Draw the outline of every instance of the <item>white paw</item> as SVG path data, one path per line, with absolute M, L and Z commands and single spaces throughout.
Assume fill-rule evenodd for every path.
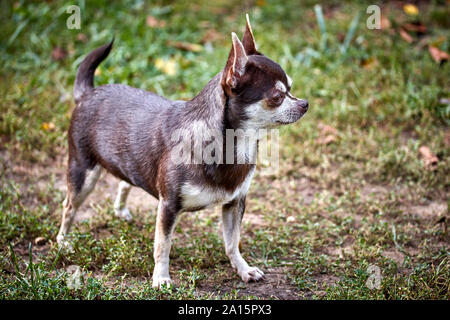
M 132 216 L 128 208 L 125 208 L 121 209 L 115 209 L 115 216 L 119 218 L 129 222 L 132 221 Z
M 168 286 L 166 287 L 171 287 L 173 283 L 173 281 L 169 278 L 171 277 L 153 277 L 153 281 L 152 286 L 154 288 L 159 288 L 159 289 L 164 285 Z
M 57 235 L 56 239 L 59 246 L 59 247 L 64 249 L 71 250 L 73 249 L 72 245 L 66 240 L 65 239 L 63 235 Z
M 243 281 L 247 283 L 253 281 L 258 281 L 264 278 L 264 274 L 259 268 L 253 267 L 249 267 L 237 273 L 241 276 L 241 277 Z

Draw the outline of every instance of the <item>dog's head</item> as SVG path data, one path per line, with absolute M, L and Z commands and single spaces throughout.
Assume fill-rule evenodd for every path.
M 303 116 L 309 108 L 306 100 L 296 98 L 290 93 L 292 82 L 290 78 L 278 64 L 257 51 L 256 45 L 247 14 L 247 21 L 246 28 L 242 42 L 238 38 L 235 33 L 232 33 L 232 47 L 224 70 L 222 74 L 221 84 L 228 98 L 227 120 L 240 127 L 255 129 L 267 128 L 295 122 Z

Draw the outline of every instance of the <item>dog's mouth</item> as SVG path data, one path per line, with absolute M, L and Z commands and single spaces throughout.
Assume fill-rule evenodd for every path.
M 279 125 L 285 125 L 293 123 L 297 121 L 298 120 L 292 121 L 282 121 L 278 120 L 274 122 Z
M 295 114 L 295 116 L 291 116 L 290 118 L 286 119 L 278 119 L 273 122 L 277 125 L 286 125 L 291 124 L 296 122 L 302 118 L 306 112 L 306 110 L 303 112 Z

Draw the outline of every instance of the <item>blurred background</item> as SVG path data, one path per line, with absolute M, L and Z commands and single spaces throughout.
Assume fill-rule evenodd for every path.
M 73 106 L 72 89 L 77 67 L 87 53 L 116 37 L 110 57 L 96 70 L 95 84 L 120 83 L 155 92 L 172 99 L 191 99 L 224 66 L 231 44 L 231 31 L 242 37 L 245 27 L 245 13 L 249 14 L 259 50 L 282 66 L 293 80 L 292 94 L 309 100 L 310 110 L 298 124 L 281 128 L 280 171 L 277 177 L 256 176 L 248 202 L 249 222 L 244 227 L 244 250 L 251 260 L 276 274 L 289 275 L 280 287 L 292 293 L 267 292 L 269 287 L 241 288 L 240 297 L 319 298 L 449 298 L 448 239 L 450 133 L 449 52 L 450 5 L 448 1 L 273 1 L 265 0 L 243 1 L 96 1 L 1 1 L 0 6 L 0 177 L 0 241 L 3 297 L 30 297 L 10 288 L 19 285 L 18 275 L 12 273 L 12 248 L 27 258 L 29 244 L 42 237 L 35 250 L 45 254 L 45 258 L 35 253 L 44 273 L 49 271 L 49 260 L 54 258 L 59 269 L 73 262 L 92 272 L 114 277 L 122 276 L 145 277 L 153 261 L 143 262 L 144 256 L 151 256 L 152 216 L 130 228 L 110 218 L 111 198 L 88 208 L 109 221 L 90 220 L 76 228 L 75 253 L 59 256 L 52 242 L 58 228 L 60 203 L 64 196 L 64 173 L 67 150 L 67 131 Z M 186 257 L 200 257 L 188 267 L 189 275 L 199 280 L 191 285 L 206 296 L 215 292 L 207 280 L 214 265 L 218 264 L 232 273 L 222 252 L 211 254 L 208 246 L 221 248 L 220 238 L 208 233 L 220 224 L 218 212 L 212 212 L 206 223 L 190 217 L 180 223 L 205 230 L 186 239 L 182 236 L 174 241 L 207 243 L 203 249 L 174 249 L 176 270 L 184 270 Z M 370 291 L 364 284 L 369 276 L 367 266 L 372 263 L 381 266 L 384 276 L 381 290 Z M 100 290 L 97 296 L 129 297 L 126 289 L 111 293 L 106 284 L 97 279 Z M 66 12 L 71 4 L 80 9 L 80 29 L 67 28 L 73 12 Z M 50 297 L 87 297 L 90 290 L 83 293 L 62 292 Z M 119 227 L 123 239 L 131 239 L 125 247 L 111 238 Z M 213 281 L 233 291 L 240 281 L 224 284 L 220 275 Z M 138 296 L 159 295 L 137 285 Z M 377 21 L 373 9 L 374 3 L 381 11 Z M 255 231 L 256 226 L 263 226 L 264 232 Z M 108 236 L 101 236 L 103 229 L 109 230 Z M 190 299 L 191 291 L 180 295 Z M 368 28 L 378 21 L 377 29 Z M 143 229 L 148 237 L 140 238 Z M 179 279 L 188 276 L 180 271 Z

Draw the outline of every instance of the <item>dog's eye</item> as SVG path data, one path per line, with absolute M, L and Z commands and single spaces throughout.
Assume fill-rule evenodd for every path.
M 272 100 L 273 104 L 278 105 L 280 105 L 283 101 L 285 97 L 286 96 L 282 93 L 279 93 L 273 97 Z

